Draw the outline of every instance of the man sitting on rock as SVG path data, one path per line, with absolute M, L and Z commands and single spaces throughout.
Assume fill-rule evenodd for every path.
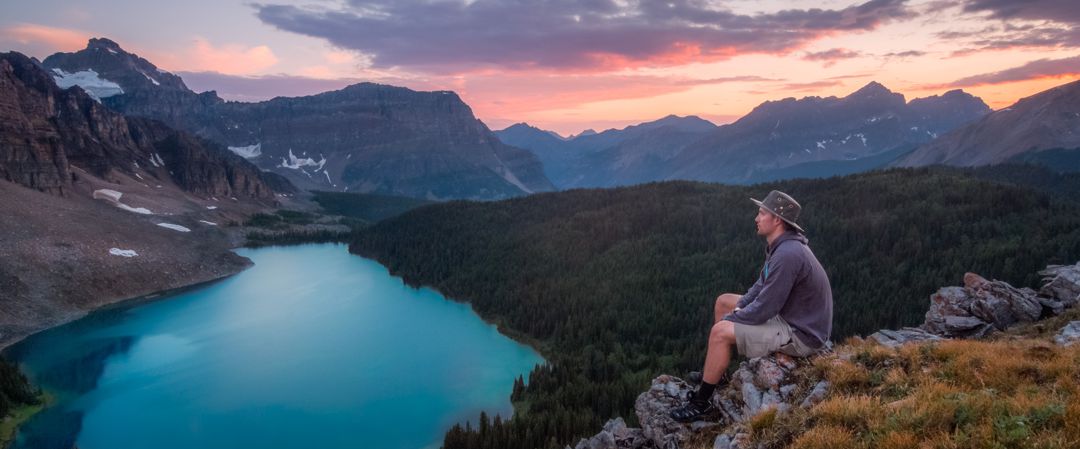
M 830 338 L 832 323 L 832 292 L 826 273 L 810 249 L 802 228 L 796 222 L 802 207 L 787 194 L 774 190 L 762 201 L 751 199 L 760 207 L 756 217 L 757 233 L 767 240 L 765 263 L 756 282 L 744 295 L 726 293 L 716 299 L 714 310 L 715 320 L 709 336 L 707 354 L 699 388 L 690 394 L 689 403 L 671 411 L 671 418 L 681 422 L 690 422 L 714 411 L 710 399 L 715 389 L 728 383 L 726 371 L 732 356 L 731 346 L 735 345 L 739 353 L 749 358 L 761 357 L 777 351 L 796 357 L 806 357 L 820 350 Z

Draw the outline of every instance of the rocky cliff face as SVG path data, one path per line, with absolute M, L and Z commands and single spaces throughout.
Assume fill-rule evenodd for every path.
M 278 173 L 302 188 L 340 191 L 371 192 L 438 199 L 457 198 L 496 199 L 553 189 L 537 159 L 526 151 L 502 144 L 453 91 L 418 92 L 398 87 L 363 82 L 340 90 L 306 97 L 290 98 L 281 97 L 258 103 L 224 102 L 212 92 L 197 94 L 189 90 L 180 79 L 121 49 L 113 41 L 94 39 L 82 52 L 53 54 L 42 63 L 59 78 L 76 80 L 71 74 L 92 72 L 102 80 L 99 84 L 118 86 L 103 92 L 102 103 L 127 115 L 152 118 L 220 144 L 265 170 Z
M 0 56 L 0 138 L 5 145 L 0 153 L 0 175 L 6 180 L 39 190 L 64 195 L 70 188 L 78 168 L 106 181 L 120 176 L 134 177 L 148 183 L 172 182 L 187 192 L 205 196 L 241 197 L 272 201 L 275 192 L 270 183 L 288 192 L 289 186 L 262 174 L 255 166 L 228 151 L 152 120 L 127 118 L 104 107 L 80 88 L 60 89 L 53 81 L 52 77 L 32 60 L 18 53 L 7 53 Z
M 996 111 L 969 125 L 960 128 L 922 146 L 910 154 L 896 162 L 895 166 L 918 166 L 936 164 L 964 166 L 986 165 L 1000 163 L 1021 155 L 1055 149 L 1072 149 L 1080 147 L 1080 81 L 1075 81 L 1039 93 L 1021 100 L 1009 107 Z
M 669 418 L 670 411 L 684 402 L 687 393 L 695 388 L 682 379 L 669 375 L 662 375 L 654 379 L 650 388 L 638 397 L 634 408 L 641 428 L 629 428 L 621 418 L 610 420 L 599 433 L 576 444 L 573 449 L 585 449 L 711 447 L 718 449 L 740 449 L 766 447 L 765 443 L 754 440 L 751 435 L 780 420 L 777 416 L 811 408 L 833 396 L 835 387 L 827 380 L 811 373 L 815 366 L 828 370 L 837 369 L 844 363 L 874 357 L 865 352 L 855 353 L 845 346 L 834 350 L 829 346 L 818 355 L 803 359 L 796 359 L 779 353 L 742 362 L 731 376 L 732 381 L 728 387 L 717 391 L 711 399 L 718 412 L 718 416 L 691 424 L 678 423 Z M 972 273 L 964 275 L 964 287 L 945 287 L 930 297 L 931 306 L 923 326 L 898 330 L 882 330 L 870 336 L 868 340 L 886 347 L 895 348 L 911 343 L 959 338 L 984 338 L 1020 323 L 1037 321 L 1058 315 L 1080 302 L 1080 263 L 1064 266 L 1050 266 L 1039 274 L 1044 276 L 1043 286 L 1038 292 L 1025 288 L 1018 289 L 1002 281 L 990 281 Z M 1051 341 L 1066 347 L 1080 341 L 1080 321 L 1072 321 L 1060 329 Z M 889 405 L 895 408 L 906 406 L 902 400 Z
M 0 178 L 42 191 L 63 195 L 69 190 L 71 182 L 65 148 L 58 130 L 48 118 L 57 116 L 57 96 L 41 94 L 56 90 L 52 81 L 42 70 L 36 70 L 32 61 L 20 55 L 8 53 L 0 57 L 0 150 Z

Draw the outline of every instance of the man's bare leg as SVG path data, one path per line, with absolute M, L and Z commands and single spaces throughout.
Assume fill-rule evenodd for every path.
M 672 418 L 679 422 L 690 422 L 698 419 L 714 410 L 710 400 L 715 390 L 723 381 L 725 372 L 730 362 L 732 347 L 735 341 L 734 323 L 727 321 L 721 321 L 713 325 L 710 335 L 702 382 L 694 393 L 691 400 L 682 406 L 674 409 L 669 413 Z
M 732 354 L 732 346 L 735 342 L 734 323 L 727 321 L 720 321 L 714 325 L 710 333 L 704 369 L 702 375 L 703 381 L 712 384 L 718 384 L 726 371 L 730 362 Z
M 714 323 L 718 323 L 729 313 L 735 308 L 742 295 L 730 293 L 726 293 L 719 296 L 716 300 L 714 306 Z

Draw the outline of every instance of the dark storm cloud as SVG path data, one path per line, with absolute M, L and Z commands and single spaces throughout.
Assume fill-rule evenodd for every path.
M 373 55 L 373 63 L 379 67 L 406 66 L 445 72 L 490 67 L 517 69 L 600 70 L 640 64 L 674 65 L 703 60 L 717 60 L 740 53 L 786 53 L 826 34 L 872 30 L 881 24 L 913 16 L 902 0 L 875 0 L 841 9 L 793 9 L 754 15 L 737 14 L 711 6 L 702 0 L 655 1 L 651 0 L 574 0 L 462 1 L 436 1 L 404 2 L 388 0 L 350 0 L 341 8 L 276 4 L 254 4 L 259 20 L 283 30 L 320 38 L 340 47 L 357 50 Z

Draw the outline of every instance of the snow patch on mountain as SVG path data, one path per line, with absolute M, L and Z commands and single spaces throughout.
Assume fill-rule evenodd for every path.
M 246 159 L 252 159 L 258 157 L 262 154 L 261 149 L 261 143 L 257 143 L 253 145 L 243 146 L 231 146 L 227 147 L 230 151 Z
M 283 168 L 287 168 L 297 170 L 307 166 L 317 167 L 317 170 L 322 168 L 326 162 L 326 158 L 320 155 L 321 160 L 317 162 L 312 158 L 297 158 L 290 148 L 288 154 L 288 159 L 282 158 L 282 162 L 279 166 Z M 306 175 L 308 173 L 304 171 Z
M 124 195 L 119 191 L 108 189 L 97 189 L 92 194 L 92 198 L 97 199 L 105 200 L 111 203 L 118 208 L 131 212 L 146 215 L 152 215 L 153 213 L 148 209 L 140 207 L 132 207 L 120 202 L 120 198 Z
M 159 223 L 156 225 L 162 227 L 182 232 L 190 232 L 190 229 L 186 227 L 174 224 L 168 223 Z
M 133 250 L 124 249 L 116 248 L 109 248 L 109 254 L 116 256 L 126 257 L 128 258 L 138 256 L 137 252 Z
M 65 89 L 78 85 L 92 98 L 100 103 L 101 99 L 125 93 L 118 83 L 101 78 L 97 72 L 91 69 L 69 73 L 57 68 L 53 68 L 53 79 L 59 87 Z

